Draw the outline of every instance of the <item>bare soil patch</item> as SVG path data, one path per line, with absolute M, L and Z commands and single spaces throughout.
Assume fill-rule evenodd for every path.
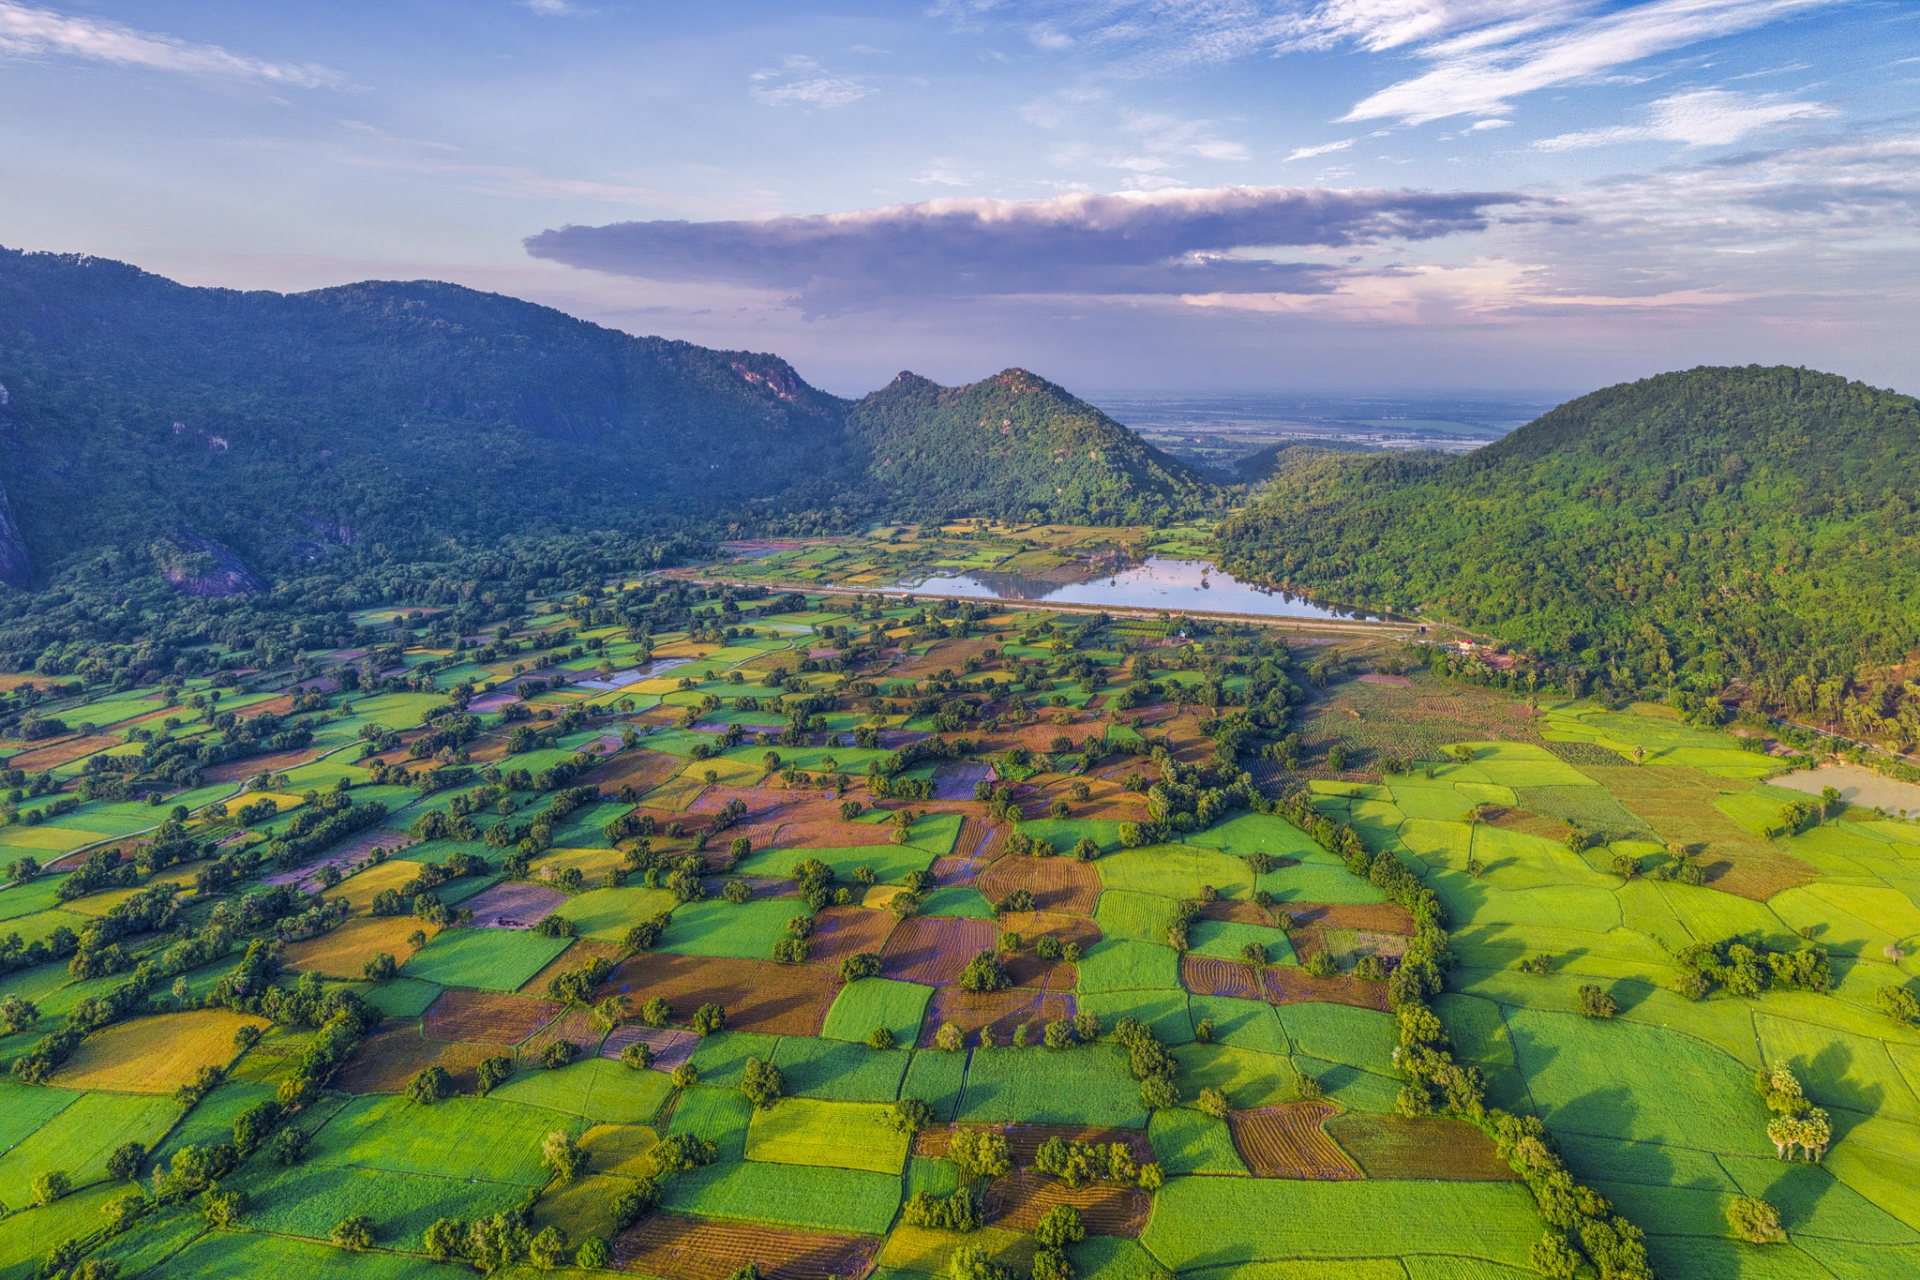
M 1228 1121 L 1234 1145 L 1251 1172 L 1258 1177 L 1316 1180 L 1357 1180 L 1364 1176 L 1322 1127 L 1326 1119 L 1339 1111 L 1333 1104 L 1322 1101 L 1307 1101 L 1229 1114 Z
M 1270 1003 L 1278 1004 L 1319 1001 L 1387 1011 L 1387 983 L 1361 980 L 1344 975 L 1318 979 L 1293 966 L 1274 966 L 1264 970 L 1262 975 L 1265 994 Z
M 476 1068 L 482 1060 L 502 1052 L 497 1045 L 440 1042 L 423 1037 L 418 1023 L 409 1022 L 397 1027 L 379 1031 L 365 1039 L 334 1079 L 333 1085 L 352 1093 L 399 1093 L 413 1075 L 429 1066 L 439 1065 L 448 1071 L 458 1092 L 471 1093 L 477 1088 Z
M 76 761 L 106 748 L 124 745 L 121 738 L 111 735 L 93 735 L 64 738 L 15 755 L 6 761 L 6 767 L 30 771 L 42 771 Z
M 1028 1025 L 1028 1044 L 1038 1044 L 1046 1022 L 1071 1018 L 1077 1010 L 1077 999 L 1071 994 L 1020 988 L 988 993 L 969 993 L 950 986 L 935 991 L 922 1028 L 921 1047 L 931 1046 L 941 1024 L 952 1022 L 971 1039 L 981 1028 L 991 1028 L 997 1045 L 1010 1045 L 1017 1026 Z
M 1098 874 L 1091 865 L 1067 858 L 1002 857 L 995 862 L 980 877 L 979 889 L 989 901 L 997 904 L 1016 889 L 1025 888 L 1032 894 L 1036 910 L 1091 916 L 1102 886 Z
M 617 1026 L 601 1043 L 598 1056 L 617 1060 L 625 1046 L 634 1043 L 644 1043 L 654 1052 L 653 1069 L 668 1072 L 689 1060 L 700 1039 L 695 1033 L 672 1028 L 652 1028 L 635 1025 Z
M 991 1225 L 1031 1233 L 1050 1209 L 1063 1203 L 1077 1209 L 1088 1234 L 1134 1238 L 1142 1233 L 1151 1210 L 1151 1197 L 1143 1191 L 1115 1183 L 1091 1183 L 1071 1189 L 1064 1182 L 1033 1170 L 1023 1170 L 995 1180 L 986 1191 L 983 1206 L 986 1221 Z
M 1457 1119 L 1437 1117 L 1414 1118 L 1346 1112 L 1324 1121 L 1324 1128 L 1370 1178 L 1458 1181 L 1519 1181 L 1519 1176 L 1499 1155 L 1493 1141 L 1472 1125 Z
M 1415 930 L 1413 918 L 1406 909 L 1396 904 L 1315 904 L 1287 903 L 1275 909 L 1290 915 L 1295 927 L 1347 928 L 1412 936 Z
M 573 1044 L 581 1057 L 596 1056 L 608 1030 L 600 1024 L 589 1009 L 574 1008 L 567 1011 L 518 1046 L 517 1053 L 519 1065 L 525 1067 L 537 1065 L 546 1049 L 555 1042 L 565 1040 Z
M 427 1010 L 421 1024 L 424 1034 L 433 1040 L 507 1046 L 517 1044 L 559 1016 L 565 1006 L 549 1000 L 456 988 L 445 991 Z
M 462 905 L 472 910 L 471 926 L 518 929 L 530 928 L 567 900 L 565 895 L 543 886 L 509 881 L 479 893 Z
M 643 793 L 667 781 L 680 771 L 682 762 L 670 756 L 642 749 L 623 752 L 581 774 L 580 784 L 597 786 L 603 793 L 618 794 L 621 788 L 629 785 Z
M 596 1000 L 615 994 L 626 994 L 635 1004 L 655 996 L 668 1000 L 675 1021 L 686 1022 L 701 1004 L 719 1004 L 725 1011 L 729 1029 L 784 1035 L 817 1036 L 839 984 L 838 975 L 811 965 L 783 965 L 770 961 L 641 953 L 622 962 L 595 993 Z
M 980 951 L 993 949 L 997 941 L 997 930 L 993 921 L 950 917 L 916 917 L 900 922 L 888 937 L 880 953 L 887 977 L 940 987 L 957 981 L 967 962 Z
M 591 959 L 604 959 L 610 962 L 618 961 L 628 950 L 620 944 L 588 938 L 577 938 L 570 946 L 519 989 L 524 996 L 546 997 L 549 982 L 565 973 L 582 967 Z
M 751 1262 L 767 1280 L 859 1280 L 870 1272 L 882 1241 L 878 1238 L 839 1236 L 792 1231 L 754 1225 L 656 1214 L 614 1239 L 613 1262 L 618 1269 L 667 1280 L 725 1280 Z
M 809 961 L 837 969 L 843 958 L 861 952 L 880 954 L 898 922 L 891 912 L 860 907 L 829 907 L 815 914 L 815 928 L 809 951 Z

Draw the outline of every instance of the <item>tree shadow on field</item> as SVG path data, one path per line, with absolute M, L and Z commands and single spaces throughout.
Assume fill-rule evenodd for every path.
M 1854 1063 L 1855 1051 L 1843 1042 L 1831 1042 L 1811 1057 L 1797 1055 L 1787 1060 L 1800 1078 L 1809 1098 L 1819 1104 L 1869 1116 L 1877 1114 L 1886 1098 L 1886 1089 L 1881 1085 L 1858 1079 L 1848 1078 L 1847 1073 Z M 1833 1116 L 1835 1134 L 1839 1133 L 1839 1117 Z

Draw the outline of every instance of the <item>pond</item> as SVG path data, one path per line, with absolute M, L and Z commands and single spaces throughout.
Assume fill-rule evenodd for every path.
M 898 584 L 899 588 L 922 594 L 946 597 L 1032 601 L 1126 609 L 1166 610 L 1170 613 L 1217 613 L 1273 617 L 1382 620 L 1380 615 L 1355 609 L 1321 604 L 1284 592 L 1240 581 L 1202 561 L 1150 557 L 1143 563 L 1112 574 L 1073 583 L 988 571 L 932 575 Z

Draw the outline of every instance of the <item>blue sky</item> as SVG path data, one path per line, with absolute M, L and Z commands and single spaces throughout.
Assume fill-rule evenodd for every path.
M 457 3 L 0 3 L 0 244 L 118 257 L 195 284 L 299 290 L 358 279 L 435 277 L 522 296 L 631 331 L 779 352 L 822 387 L 857 394 L 908 368 L 954 383 L 1019 363 L 1071 386 L 1117 389 L 1579 389 L 1695 363 L 1796 362 L 1920 392 L 1920 4 L 1845 0 L 1153 0 L 779 4 L 468 0 Z

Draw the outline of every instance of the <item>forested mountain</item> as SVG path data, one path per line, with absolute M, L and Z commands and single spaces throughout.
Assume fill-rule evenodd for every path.
M 1251 508 L 1227 521 L 1219 532 L 1223 568 L 1339 601 L 1438 615 L 1557 658 L 1655 683 L 1686 675 L 1717 688 L 1721 678 L 1749 677 L 1765 688 L 1898 662 L 1920 645 L 1920 407 L 1913 398 L 1799 368 L 1699 368 L 1616 386 L 1576 399 L 1472 455 L 1347 455 L 1295 451 Z
M 296 295 L 191 288 L 103 259 L 0 251 L 0 469 L 14 524 L 1 567 L 14 587 L 45 580 L 101 547 L 148 555 L 191 590 L 223 592 L 365 542 L 399 550 L 461 537 L 582 528 L 627 528 L 724 512 L 773 493 L 798 504 L 825 499 L 854 467 L 836 399 L 813 389 L 779 358 L 621 334 L 530 303 L 438 283 L 366 283 Z
M 1022 518 L 1037 512 L 1047 518 L 1085 522 L 1140 522 L 1191 507 L 1209 496 L 1209 488 L 1191 468 L 1143 441 L 1137 434 L 1057 386 L 1023 369 L 1010 369 L 978 383 L 949 389 L 909 372 L 849 407 L 847 423 L 870 455 L 865 476 L 900 518 L 939 516 L 961 511 Z
M 106 555 L 109 573 L 158 571 L 186 592 L 214 596 L 255 590 L 344 553 L 400 561 L 447 542 L 611 530 L 660 536 L 740 530 L 826 532 L 866 519 L 968 513 L 1108 520 L 1181 505 L 1204 488 L 1189 470 L 1051 384 L 1018 370 L 955 392 L 907 376 L 855 405 L 811 387 L 778 357 L 626 335 L 523 301 L 433 282 L 365 283 L 295 295 L 186 287 L 108 259 L 0 251 L 0 581 L 26 590 Z

